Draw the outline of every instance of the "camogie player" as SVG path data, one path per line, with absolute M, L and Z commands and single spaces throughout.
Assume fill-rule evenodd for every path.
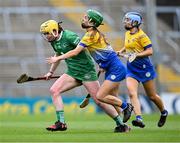
M 67 65 L 67 72 L 62 75 L 59 79 L 57 79 L 50 89 L 51 94 L 52 96 L 52 100 L 55 107 L 57 118 L 57 122 L 54 124 L 46 128 L 47 130 L 52 131 L 65 131 L 67 128 L 64 117 L 63 100 L 61 96 L 62 93 L 69 90 L 74 88 L 83 84 L 83 85 L 94 100 L 96 104 L 100 106 L 110 117 L 114 119 L 118 127 L 116 131 L 117 132 L 126 132 L 130 130 L 128 130 L 128 126 L 123 123 L 122 122 L 120 117 L 118 113 L 115 108 L 111 105 L 103 103 L 97 100 L 96 96 L 100 86 L 98 81 L 94 63 L 87 49 L 84 49 L 81 51 L 76 55 L 71 58 L 66 58 L 65 61 Z M 40 31 L 45 40 L 46 40 L 50 43 L 52 47 L 55 52 L 55 56 L 52 59 L 69 52 L 70 51 L 75 49 L 78 44 L 80 40 L 80 38 L 74 32 L 67 30 L 63 30 L 63 29 L 60 24 L 53 20 L 49 20 L 45 22 L 40 26 Z M 59 64 L 60 60 L 58 60 L 54 62 L 50 62 L 52 63 L 49 71 L 45 76 L 48 80 L 51 77 Z M 129 109 L 127 105 L 127 104 L 124 103 L 124 108 Z M 126 112 L 128 112 L 126 116 L 130 114 L 127 110 Z M 128 117 L 125 118 L 129 118 L 129 115 Z
M 47 59 L 47 62 L 53 64 L 51 63 L 55 63 L 58 61 L 68 59 L 73 57 L 77 55 L 81 52 L 87 49 L 88 49 L 91 55 L 99 66 L 101 70 L 105 70 L 105 80 L 98 91 L 96 96 L 98 100 L 99 101 L 112 105 L 117 109 L 118 113 L 121 107 L 124 113 L 123 122 L 128 122 L 126 121 L 130 118 L 133 107 L 130 103 L 123 102 L 117 97 L 118 95 L 118 91 L 120 83 L 120 81 L 124 80 L 126 75 L 126 70 L 124 66 L 117 56 L 116 52 L 112 49 L 111 45 L 107 42 L 104 36 L 97 28 L 101 25 L 103 20 L 103 16 L 98 11 L 89 9 L 91 10 L 87 11 L 82 20 L 82 28 L 86 30 L 85 34 L 79 43 L 76 48 L 68 52 L 67 53 L 57 57 L 51 57 Z M 115 132 L 118 132 L 122 130 L 124 131 L 128 131 L 129 127 L 121 122 L 121 124 L 115 128 Z
M 148 36 L 144 33 L 140 26 L 142 23 L 142 17 L 139 13 L 135 12 L 130 12 L 126 13 L 123 20 L 124 26 L 127 31 L 125 34 L 125 46 L 117 53 L 120 55 L 124 55 L 121 53 L 126 52 L 125 57 L 128 57 L 127 66 L 127 72 L 126 79 L 127 87 L 128 89 L 131 102 L 134 107 L 134 112 L 136 116 L 136 119 L 131 122 L 135 126 L 143 128 L 145 125 L 143 122 L 142 118 L 141 113 L 140 103 L 138 99 L 138 83 L 142 83 L 146 93 L 149 98 L 153 101 L 160 111 L 161 115 L 157 125 L 161 127 L 165 124 L 167 116 L 168 116 L 168 112 L 164 107 L 162 100 L 158 94 L 156 93 L 154 81 L 156 74 L 154 67 L 151 62 L 149 58 L 153 53 L 153 51 L 151 41 Z

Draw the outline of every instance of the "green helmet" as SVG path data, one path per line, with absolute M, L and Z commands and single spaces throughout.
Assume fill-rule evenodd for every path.
M 88 17 L 92 20 L 91 21 L 95 23 L 95 25 L 93 26 L 97 27 L 102 24 L 103 18 L 102 14 L 95 10 L 90 9 L 86 11 L 88 12 L 87 13 Z

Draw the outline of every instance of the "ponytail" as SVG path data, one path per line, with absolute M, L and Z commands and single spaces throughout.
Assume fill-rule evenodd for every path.
M 107 45 L 110 45 L 107 40 L 104 34 L 101 32 L 96 28 L 96 29 L 100 36 L 98 40 L 100 41 L 102 37 L 104 41 Z
M 62 33 L 60 32 L 64 30 L 63 29 L 61 26 L 62 21 L 61 21 L 59 22 L 58 23 L 58 33 Z

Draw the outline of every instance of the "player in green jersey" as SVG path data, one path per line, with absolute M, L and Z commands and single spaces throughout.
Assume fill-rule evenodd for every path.
M 98 91 L 100 86 L 98 81 L 94 63 L 87 49 L 84 49 L 77 55 L 71 58 L 65 59 L 65 61 L 67 65 L 67 72 L 62 75 L 59 79 L 57 79 L 50 89 L 51 94 L 52 96 L 52 100 L 56 110 L 57 119 L 58 121 L 53 125 L 46 128 L 47 130 L 52 131 L 63 131 L 67 129 L 67 125 L 66 125 L 64 117 L 63 102 L 62 98 L 60 95 L 64 92 L 74 88 L 83 84 L 83 85 L 90 94 L 94 100 L 96 104 L 102 108 L 111 118 L 113 118 L 117 125 L 124 124 L 114 106 L 104 103 L 101 102 L 97 100 L 96 95 Z M 40 26 L 40 31 L 45 40 L 46 40 L 50 43 L 53 48 L 55 52 L 55 57 L 66 53 L 76 48 L 80 40 L 80 39 L 75 33 L 68 30 L 63 30 L 63 29 L 60 24 L 53 20 L 49 20 L 45 22 Z M 49 72 L 44 76 L 48 79 L 51 77 L 59 64 L 59 60 L 58 62 L 52 63 Z M 118 132 L 126 132 L 125 130 L 121 130 Z

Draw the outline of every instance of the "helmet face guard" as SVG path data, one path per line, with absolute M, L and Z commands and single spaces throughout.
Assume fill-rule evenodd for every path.
M 41 33 L 42 36 L 46 41 L 51 42 L 55 40 L 56 38 L 57 37 L 53 34 L 47 33 Z
M 94 23 L 94 27 L 99 27 L 100 24 L 101 26 L 103 19 L 103 18 L 102 14 L 95 10 L 89 9 L 88 11 L 87 9 L 87 14 L 89 18 L 89 21 Z
M 126 13 L 123 19 L 123 23 L 125 24 L 129 24 L 133 27 L 139 27 L 142 23 L 142 17 L 139 13 L 135 12 L 130 12 Z
M 58 35 L 58 23 L 56 21 L 52 20 L 49 20 L 47 21 L 42 24 L 41 23 L 40 30 L 40 31 L 42 35 L 42 37 L 46 40 L 50 42 L 54 40 Z

